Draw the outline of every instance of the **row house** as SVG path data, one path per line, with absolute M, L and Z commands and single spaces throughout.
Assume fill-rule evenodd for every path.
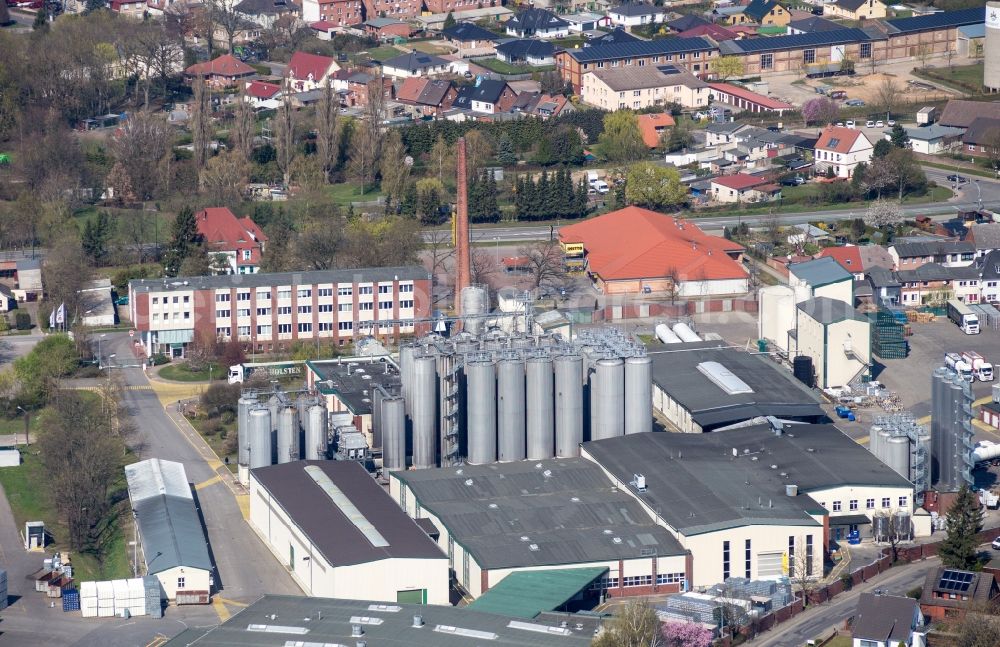
M 865 31 L 855 28 L 846 28 L 836 31 L 723 41 L 718 44 L 722 56 L 737 56 L 743 60 L 745 74 L 749 76 L 772 73 L 798 73 L 822 66 L 840 66 L 845 59 L 860 65 L 875 57 L 881 60 L 884 56 L 885 41 L 872 36 Z
M 901 305 L 915 307 L 930 304 L 940 304 L 952 299 L 957 299 L 966 303 L 979 303 L 981 294 L 980 273 L 977 267 L 946 267 L 931 262 L 913 270 L 901 270 L 894 273 L 900 285 Z
M 900 270 L 911 270 L 916 269 L 926 264 L 936 264 L 946 267 L 967 267 L 973 264 L 976 256 L 976 248 L 974 243 L 966 241 L 948 241 L 927 240 L 923 241 L 903 242 L 896 243 L 888 247 L 888 252 L 893 260 L 893 269 Z
M 686 108 L 703 108 L 709 106 L 709 85 L 693 75 L 674 66 L 663 65 L 659 66 L 647 66 L 608 67 L 584 74 L 580 100 L 590 105 L 607 110 L 628 109 L 636 110 L 676 103 Z
M 404 335 L 418 335 L 428 331 L 430 308 L 430 280 L 425 269 L 418 266 L 396 267 L 190 277 L 174 279 L 132 280 L 129 284 L 130 317 L 148 356 L 160 353 L 173 357 L 183 357 L 195 339 L 236 340 L 257 352 L 270 352 L 288 348 L 294 341 L 328 339 L 342 346 L 366 335 L 385 340 L 397 340 Z

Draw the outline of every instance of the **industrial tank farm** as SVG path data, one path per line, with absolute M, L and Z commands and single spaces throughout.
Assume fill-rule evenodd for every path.
M 327 457 L 329 446 L 329 419 L 323 398 L 304 392 L 295 397 L 287 392 L 263 390 L 245 390 L 238 402 L 238 451 L 237 456 L 239 481 L 245 485 L 248 481 L 248 470 L 303 459 L 317 460 Z

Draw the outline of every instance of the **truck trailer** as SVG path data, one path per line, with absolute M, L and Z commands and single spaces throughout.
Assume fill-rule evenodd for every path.
M 956 299 L 948 300 L 947 307 L 948 315 L 951 320 L 962 329 L 965 334 L 971 335 L 980 333 L 980 323 L 977 316 L 967 305 Z
M 291 376 L 298 377 L 303 375 L 304 368 L 304 362 L 300 361 L 286 362 L 252 363 L 247 363 L 230 366 L 227 380 L 231 384 L 245 382 L 253 375 L 261 373 L 271 379 L 279 379 Z

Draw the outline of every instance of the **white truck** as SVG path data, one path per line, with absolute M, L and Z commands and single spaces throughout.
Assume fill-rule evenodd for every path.
M 291 376 L 303 376 L 304 361 L 293 362 L 246 363 L 230 366 L 228 376 L 229 384 L 242 383 L 249 379 L 251 375 L 262 373 L 273 380 Z
M 608 184 L 599 177 L 598 171 L 592 170 L 587 172 L 587 178 L 589 187 L 599 194 L 605 194 L 609 192 L 610 188 Z
M 1000 496 L 990 490 L 982 489 L 979 492 L 979 499 L 982 505 L 987 508 L 993 510 L 1000 508 Z
M 967 305 L 956 299 L 948 300 L 947 307 L 948 315 L 951 320 L 962 329 L 965 334 L 970 335 L 980 333 L 980 324 L 977 315 Z
M 990 382 L 994 380 L 994 370 L 992 365 L 980 354 L 974 351 L 966 351 L 962 353 L 962 360 L 971 366 L 974 374 L 980 382 Z
M 963 377 L 962 378 L 969 382 L 975 381 L 971 365 L 964 361 L 959 353 L 950 352 L 945 355 L 945 365 Z

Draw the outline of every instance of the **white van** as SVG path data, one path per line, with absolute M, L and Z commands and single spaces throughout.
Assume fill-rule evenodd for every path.
M 606 194 L 610 191 L 609 186 L 605 181 L 601 180 L 596 180 L 591 183 L 591 187 L 599 194 Z

